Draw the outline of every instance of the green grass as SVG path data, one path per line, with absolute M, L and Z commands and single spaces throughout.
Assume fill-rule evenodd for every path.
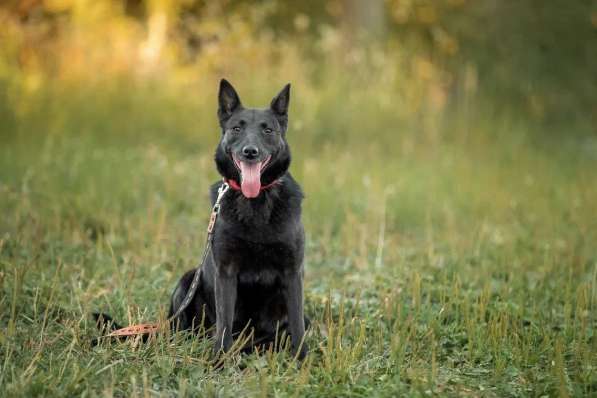
M 208 340 L 161 336 L 144 345 L 136 342 L 106 344 L 92 348 L 89 340 L 97 334 L 89 315 L 96 310 L 108 312 L 125 324 L 163 318 L 171 291 L 182 273 L 196 264 L 201 253 L 209 209 L 206 187 L 217 178 L 211 157 L 217 138 L 214 93 L 171 95 L 150 90 L 79 90 L 47 93 L 25 100 L 3 101 L 0 112 L 5 121 L 0 134 L 0 326 L 0 391 L 2 396 L 322 396 L 589 396 L 597 394 L 597 339 L 595 335 L 597 287 L 597 158 L 594 138 L 566 134 L 550 141 L 523 118 L 469 116 L 438 119 L 398 118 L 390 108 L 376 109 L 366 96 L 349 108 L 331 90 L 302 95 L 300 85 L 293 98 L 289 138 L 295 154 L 292 171 L 306 191 L 304 218 L 307 230 L 306 275 L 306 312 L 314 322 L 307 339 L 312 353 L 299 369 L 288 353 L 243 356 L 230 355 L 221 369 L 213 369 Z M 255 90 L 247 96 L 260 104 L 269 96 Z

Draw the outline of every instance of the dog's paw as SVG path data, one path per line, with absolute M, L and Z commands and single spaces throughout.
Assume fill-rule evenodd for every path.
M 306 357 L 308 353 L 308 348 L 306 344 L 307 343 L 303 343 L 297 351 L 297 349 L 293 349 L 293 354 L 299 362 L 303 362 Z
M 217 359 L 221 355 L 224 353 L 222 348 L 221 348 L 220 344 L 214 344 L 212 348 L 212 356 Z
M 228 352 L 232 346 L 232 342 L 233 343 L 231 338 L 224 338 L 222 342 L 222 339 L 217 339 L 212 348 L 212 352 L 215 357 L 217 357 L 224 354 Z

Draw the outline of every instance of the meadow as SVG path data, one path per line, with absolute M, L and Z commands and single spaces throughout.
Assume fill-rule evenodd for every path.
M 32 103 L 26 119 L 9 118 L 1 150 L 1 202 L 2 364 L 0 380 L 4 396 L 73 395 L 335 396 L 449 395 L 492 396 L 578 396 L 595 394 L 596 341 L 595 337 L 597 185 L 595 143 L 571 138 L 563 145 L 534 144 L 529 127 L 511 120 L 479 120 L 469 126 L 468 136 L 451 135 L 434 141 L 406 128 L 387 128 L 392 112 L 366 126 L 344 130 L 364 115 L 351 111 L 327 115 L 325 102 L 313 120 L 301 121 L 301 111 L 308 116 L 309 99 L 295 88 L 288 137 L 296 155 L 291 169 L 306 191 L 304 214 L 308 239 L 306 265 L 306 312 L 314 321 L 308 336 L 311 355 L 299 369 L 287 353 L 227 357 L 224 368 L 214 371 L 207 340 L 161 336 L 145 344 L 130 342 L 90 346 L 90 338 L 98 336 L 89 313 L 102 309 L 127 324 L 163 318 L 171 291 L 182 272 L 196 265 L 201 253 L 209 209 L 207 186 L 217 178 L 211 157 L 219 135 L 215 121 L 215 82 L 203 96 L 205 103 L 156 96 L 153 88 L 47 93 Z M 248 91 L 246 103 L 261 104 L 272 90 Z
M 296 397 L 485 396 L 491 397 L 592 396 L 597 395 L 597 142 L 589 114 L 557 114 L 565 123 L 552 123 L 539 97 L 517 110 L 516 98 L 488 96 L 478 88 L 483 77 L 466 64 L 449 80 L 441 63 L 403 49 L 355 51 L 339 61 L 343 46 L 334 42 L 333 32 L 323 36 L 320 47 L 336 46 L 325 61 L 307 57 L 290 42 L 278 47 L 270 36 L 260 36 L 236 20 L 222 41 L 189 67 L 159 66 L 154 72 L 140 71 L 109 50 L 107 58 L 80 55 L 113 41 L 73 35 L 87 45 L 84 52 L 64 55 L 55 75 L 36 69 L 20 70 L 0 55 L 0 395 L 4 397 L 33 396 L 257 396 Z M 233 351 L 216 368 L 207 339 L 165 333 L 147 341 L 108 342 L 92 347 L 91 340 L 99 335 L 90 313 L 104 311 L 125 325 L 165 318 L 170 294 L 180 276 L 200 261 L 209 213 L 208 186 L 218 178 L 212 158 L 220 134 L 216 121 L 216 90 L 220 77 L 230 78 L 247 106 L 265 106 L 288 80 L 292 85 L 288 138 L 294 154 L 291 172 L 305 190 L 304 219 L 307 233 L 305 293 L 307 314 L 313 322 L 306 339 L 311 353 L 300 367 L 287 352 L 241 355 Z M 243 59 L 243 65 L 230 64 L 230 53 Z M 281 53 L 279 63 L 266 62 Z

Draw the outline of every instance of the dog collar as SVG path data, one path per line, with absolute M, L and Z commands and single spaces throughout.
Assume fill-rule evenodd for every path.
M 233 179 L 228 179 L 224 178 L 223 181 L 227 183 L 230 187 L 232 189 L 236 191 L 241 191 L 241 187 L 239 183 L 235 180 Z M 277 179 L 272 182 L 266 185 L 261 186 L 260 189 L 260 193 L 263 191 L 268 189 L 274 186 L 274 185 L 278 185 L 281 181 L 281 179 Z

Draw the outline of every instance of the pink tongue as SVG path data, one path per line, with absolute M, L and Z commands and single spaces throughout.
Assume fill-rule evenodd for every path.
M 260 176 L 261 178 L 261 170 L 262 162 L 254 163 L 247 163 L 240 160 L 241 178 L 241 189 L 244 196 L 248 198 L 254 198 L 258 196 L 260 191 L 261 185 Z

